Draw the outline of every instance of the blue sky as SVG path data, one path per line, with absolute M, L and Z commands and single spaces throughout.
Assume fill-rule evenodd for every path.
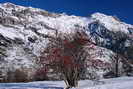
M 44 9 L 51 12 L 58 12 L 56 13 L 64 12 L 71 15 L 72 14 L 79 16 L 88 16 L 93 13 L 98 12 L 99 12 L 109 15 L 114 15 L 120 18 L 121 20 L 126 22 L 130 24 L 133 24 L 133 0 L 0 0 L 1 3 L 7 2 L 11 2 L 16 4 L 26 6 L 30 6 L 38 8 Z

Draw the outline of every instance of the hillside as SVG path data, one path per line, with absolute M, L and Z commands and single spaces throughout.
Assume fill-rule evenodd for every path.
M 0 4 L 0 69 L 1 69 L 0 73 L 0 77 L 3 79 L 3 78 L 7 78 L 8 73 L 12 73 L 12 74 L 18 69 L 26 72 L 28 76 L 29 79 L 33 79 L 34 74 L 38 66 L 36 63 L 37 58 L 48 43 L 47 36 L 54 36 L 56 33 L 56 31 L 68 34 L 73 33 L 77 30 L 84 30 L 91 39 L 91 41 L 95 43 L 96 44 L 94 48 L 95 49 L 90 50 L 90 54 L 95 55 L 96 55 L 94 59 L 95 60 L 99 60 L 104 64 L 109 63 L 109 66 L 105 65 L 97 65 L 98 69 L 98 70 L 94 68 L 90 69 L 87 70 L 96 71 L 96 75 L 94 76 L 99 76 L 99 78 L 102 78 L 105 73 L 116 70 L 115 69 L 115 65 L 114 63 L 115 59 L 111 58 L 115 55 L 118 54 L 124 55 L 125 58 L 120 57 L 119 68 L 119 75 L 126 75 L 125 71 L 129 71 L 127 70 L 132 66 L 133 60 L 133 54 L 132 56 L 133 50 L 133 26 L 120 21 L 118 18 L 111 16 L 105 15 L 101 13 L 95 13 L 88 17 L 82 17 L 73 15 L 69 15 L 62 13 L 52 13 L 41 9 L 29 7 L 25 7 L 17 5 L 15 5 L 11 3 L 3 3 L 5 4 Z M 86 72 L 86 76 L 91 73 Z

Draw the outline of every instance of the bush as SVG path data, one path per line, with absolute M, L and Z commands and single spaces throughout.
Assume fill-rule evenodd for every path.
M 17 68 L 14 72 L 10 71 L 7 72 L 7 80 L 6 78 L 5 82 L 28 82 L 28 78 L 27 74 L 23 71 L 18 69 Z
M 15 76 L 15 81 L 18 82 L 24 82 L 28 81 L 28 77 L 26 73 L 20 70 L 16 70 L 15 73 L 14 78 Z
M 34 80 L 39 81 L 48 80 L 48 78 L 46 74 L 48 73 L 46 72 L 45 68 L 41 68 L 37 70 L 34 75 Z

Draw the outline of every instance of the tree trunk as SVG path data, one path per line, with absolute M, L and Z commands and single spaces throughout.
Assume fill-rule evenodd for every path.
M 115 65 L 115 77 L 119 77 L 119 55 L 117 53 L 117 57 Z
M 64 89 L 69 89 L 73 87 L 77 87 L 78 85 L 78 81 L 76 80 L 65 80 L 66 86 L 68 86 Z

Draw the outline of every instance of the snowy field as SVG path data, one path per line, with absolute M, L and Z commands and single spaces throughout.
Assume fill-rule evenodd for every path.
M 95 82 L 87 80 L 83 80 L 79 82 L 79 87 L 77 88 L 72 88 L 75 89 L 133 89 L 133 77 L 123 77 L 119 78 L 116 78 L 101 80 L 101 82 Z M 0 89 L 64 89 L 65 85 L 66 84 L 62 81 L 40 81 L 42 82 L 38 82 L 22 83 L 0 83 Z

